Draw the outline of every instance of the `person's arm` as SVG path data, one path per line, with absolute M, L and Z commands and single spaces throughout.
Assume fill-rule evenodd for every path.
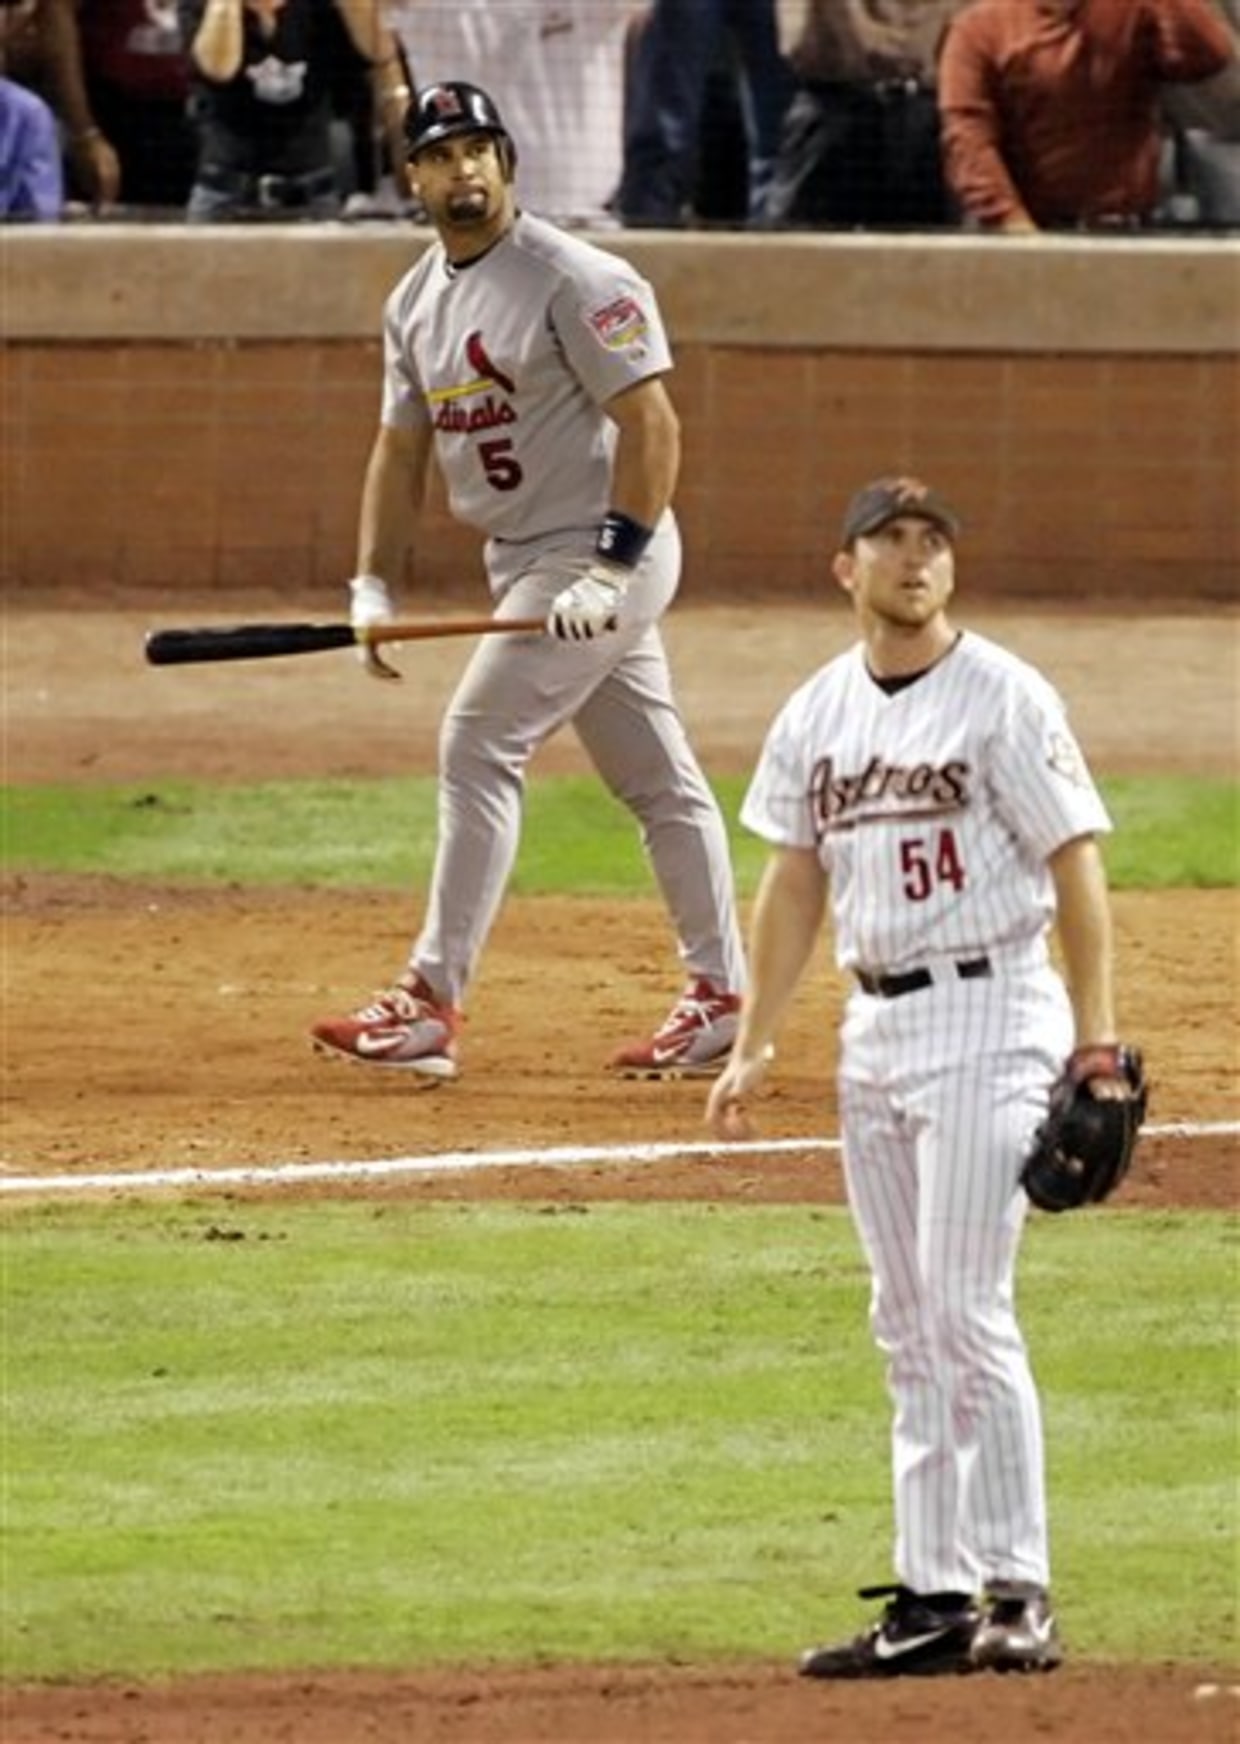
M 430 426 L 407 429 L 381 425 L 376 436 L 366 470 L 361 499 L 357 547 L 357 573 L 350 583 L 351 621 L 356 629 L 392 620 L 394 613 L 391 589 L 400 581 L 412 545 L 423 492 L 431 442 Z M 357 650 L 364 666 L 373 676 L 395 679 L 401 674 L 373 648 L 363 643 Z
M 367 63 L 376 64 L 394 53 L 391 32 L 383 20 L 378 0 L 334 0 L 355 49 Z
M 354 49 L 368 65 L 374 111 L 384 135 L 394 175 L 399 186 L 405 157 L 404 118 L 411 95 L 411 71 L 392 30 L 385 22 L 377 0 L 334 0 Z
M 22 143 L 11 166 L 11 180 L 3 189 L 0 211 L 7 215 L 54 222 L 62 217 L 64 203 L 62 158 L 58 131 L 53 113 L 46 103 L 32 91 L 20 91 L 15 85 L 8 88 L 0 99 L 0 122 L 16 128 L 16 136 Z
M 870 72 L 879 77 L 890 76 L 893 70 L 910 64 L 910 26 L 905 22 L 894 24 L 880 19 L 860 0 L 844 0 L 843 12 L 857 51 L 863 56 Z
M 374 108 L 385 143 L 391 171 L 398 191 L 404 194 L 404 166 L 408 157 L 404 123 L 416 82 L 416 74 L 393 34 L 387 56 L 372 67 L 370 76 Z
M 1038 228 L 1025 207 L 1001 151 L 1002 121 L 996 75 L 968 19 L 957 19 L 948 27 L 938 68 L 938 94 L 944 171 L 947 183 L 964 216 L 984 227 L 1012 233 L 1029 232 Z
M 548 629 L 561 640 L 588 640 L 616 626 L 630 575 L 640 561 L 651 536 L 672 501 L 680 466 L 680 423 L 661 377 L 650 377 L 621 391 L 606 403 L 605 410 L 617 426 L 618 435 L 614 458 L 609 510 L 600 529 L 594 561 L 584 574 L 554 598 L 548 616 Z
M 38 12 L 39 52 L 46 70 L 47 87 L 52 106 L 66 131 L 66 156 L 78 189 L 96 209 L 116 202 L 122 185 L 119 158 L 94 118 L 87 93 L 75 0 L 41 0 Z
M 781 1021 L 811 957 L 825 915 L 827 877 L 814 849 L 774 847 L 762 875 L 751 915 L 748 947 L 749 983 L 742 1005 L 738 1033 L 727 1064 L 708 1095 L 706 1118 L 713 1131 L 724 1139 L 745 1138 L 752 1132 L 745 1104 L 762 1080 Z
M 1117 1039 L 1113 997 L 1112 926 L 1105 866 L 1095 837 L 1088 835 L 1073 839 L 1058 850 L 1048 861 L 1057 899 L 1057 931 L 1074 1019 L 1076 1048 L 1113 1044 Z
M 680 459 L 680 421 L 661 377 L 653 377 L 628 388 L 607 403 L 605 410 L 619 429 L 613 468 L 610 508 L 652 531 L 671 503 L 679 473 Z
M 1160 94 L 1162 108 L 1172 123 L 1182 128 L 1202 130 L 1217 140 L 1234 143 L 1240 140 L 1240 0 L 1213 0 L 1213 20 L 1228 40 L 1227 63 L 1207 76 L 1187 82 L 1179 81 L 1164 85 Z
M 1161 104 L 1164 112 L 1172 123 L 1182 128 L 1203 131 L 1218 141 L 1235 144 L 1240 141 L 1240 58 L 1235 58 L 1215 76 L 1198 83 L 1167 85 L 1161 91 Z
M 236 77 L 242 65 L 244 48 L 243 0 L 207 0 L 201 19 L 190 43 L 190 57 L 203 75 L 214 83 L 226 84 Z
M 367 466 L 361 499 L 357 552 L 359 573 L 371 573 L 393 586 L 400 580 L 413 539 L 431 445 L 430 426 L 421 426 L 413 430 L 382 425 L 378 430 Z

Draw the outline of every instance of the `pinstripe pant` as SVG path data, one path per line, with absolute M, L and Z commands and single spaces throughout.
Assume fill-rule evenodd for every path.
M 887 1363 L 887 1380 L 894 1407 L 893 1454 L 897 1578 L 916 1592 L 976 1591 L 995 1580 L 1049 1581 L 1041 1412 L 1014 1304 L 1014 1267 L 1027 1207 L 1017 1176 L 1052 1079 L 1071 1045 L 1071 1019 L 1064 990 L 1056 974 L 1046 969 L 973 981 L 950 980 L 891 1001 L 854 993 L 842 1029 L 840 1096 L 845 1171 L 851 1209 L 872 1273 L 871 1328 Z

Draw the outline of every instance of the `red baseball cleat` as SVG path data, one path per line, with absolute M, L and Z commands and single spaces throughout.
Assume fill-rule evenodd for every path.
M 345 1017 L 324 1019 L 312 1026 L 311 1035 L 316 1048 L 363 1063 L 403 1069 L 442 1080 L 456 1078 L 455 1038 L 460 1024 L 460 1013 L 438 1002 L 429 985 L 418 975 L 409 975 L 384 992 L 376 994 L 372 1003 Z
M 611 1071 L 630 1078 L 667 1078 L 717 1075 L 726 1063 L 736 1035 L 741 996 L 716 988 L 708 979 L 700 978 L 687 986 L 660 1028 L 651 1039 L 620 1050 L 609 1063 Z

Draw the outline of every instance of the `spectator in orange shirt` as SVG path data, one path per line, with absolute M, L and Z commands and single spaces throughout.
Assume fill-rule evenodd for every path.
M 974 0 L 949 25 L 939 66 L 939 99 L 946 175 L 966 221 L 979 227 L 1013 233 L 1052 228 L 1137 228 L 1150 221 L 1158 201 L 1162 136 L 1158 97 L 1166 84 L 1202 82 L 1220 73 L 1232 57 L 1232 42 L 1209 0 Z

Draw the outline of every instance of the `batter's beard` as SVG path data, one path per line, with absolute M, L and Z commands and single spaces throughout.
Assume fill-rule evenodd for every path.
M 444 203 L 445 219 L 455 227 L 468 228 L 480 223 L 484 223 L 491 217 L 491 202 L 489 194 L 485 189 L 449 194 Z

